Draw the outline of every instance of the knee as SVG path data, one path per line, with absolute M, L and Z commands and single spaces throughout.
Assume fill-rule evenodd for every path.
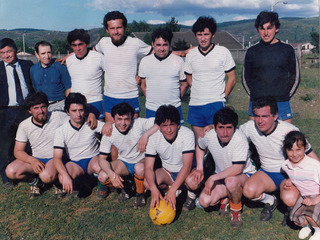
M 281 199 L 284 203 L 286 205 L 291 208 L 294 207 L 295 204 L 299 196 L 299 192 L 297 190 L 297 192 L 293 190 L 291 191 L 282 190 L 280 193 L 280 197 Z
M 10 164 L 6 167 L 5 172 L 8 178 L 12 179 L 16 179 L 17 173 L 16 169 Z
M 134 172 L 139 176 L 144 176 L 144 164 L 142 163 L 136 163 L 134 167 Z
M 55 174 L 51 174 L 47 172 L 42 172 L 44 173 L 40 173 L 39 176 L 42 182 L 48 184 L 48 183 L 52 183 L 56 178 L 56 175 Z
M 256 190 L 255 192 L 255 187 L 253 185 L 249 184 L 244 184 L 243 190 L 243 194 L 246 198 L 251 199 L 252 199 L 256 198 L 255 194 Z
M 209 196 L 205 194 L 201 193 L 199 197 L 199 202 L 202 207 L 206 208 L 210 206 L 211 200 Z
M 188 176 L 185 181 L 185 184 L 187 188 L 193 191 L 197 190 L 199 186 L 192 178 L 193 177 Z
M 98 180 L 102 183 L 106 183 L 106 182 L 108 178 L 107 172 L 106 174 L 105 172 L 101 170 L 99 173 L 98 178 Z
M 238 188 L 239 190 L 241 186 L 239 181 L 238 181 L 237 177 L 233 176 L 231 177 L 229 177 L 225 178 L 225 185 L 227 189 L 229 192 L 233 192 L 237 190 Z

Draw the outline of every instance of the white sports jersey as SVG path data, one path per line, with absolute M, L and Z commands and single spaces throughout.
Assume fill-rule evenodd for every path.
M 94 133 L 101 133 L 102 128 L 105 123 L 98 121 L 97 129 L 91 130 L 89 126 L 85 123 L 78 129 L 71 125 L 70 120 L 69 122 L 64 123 L 61 127 L 57 129 L 54 138 L 54 148 L 65 149 L 67 152 L 70 160 L 77 161 L 88 158 L 91 158 L 99 154 L 99 142 Z
M 211 131 L 207 132 L 204 138 L 199 137 L 198 142 L 198 146 L 204 150 L 208 148 L 214 160 L 215 164 L 215 173 L 218 173 L 235 164 L 244 164 L 242 173 L 248 173 L 252 174 L 256 171 L 250 160 L 248 150 L 249 152 L 249 147 L 248 142 L 246 138 L 243 133 L 238 130 L 236 130 L 231 140 L 226 146 L 222 147 L 219 142 L 218 137 L 216 132 L 213 128 Z
M 82 59 L 78 59 L 75 54 L 74 54 L 67 58 L 66 63 L 68 71 L 71 77 L 71 81 L 72 83 L 71 88 L 71 92 L 78 92 L 82 94 L 86 97 L 88 103 L 94 103 L 92 102 L 102 101 L 102 79 L 104 68 L 104 62 L 103 55 L 95 51 L 89 51 L 87 56 Z
M 208 53 L 204 54 L 199 50 L 199 47 L 191 49 L 187 55 L 186 55 L 184 71 L 188 74 L 192 74 L 192 85 L 191 90 L 190 101 L 189 105 L 195 106 L 204 105 L 211 103 L 220 101 L 225 103 L 225 73 L 230 71 L 235 68 L 235 63 L 229 50 L 222 46 L 215 45 Z
M 100 146 L 100 154 L 111 154 L 111 146 L 114 145 L 118 150 L 119 155 L 118 159 L 128 163 L 136 163 L 145 157 L 145 154 L 137 151 L 137 145 L 138 141 L 144 132 L 151 128 L 154 124 L 154 118 L 145 119 L 143 118 L 139 118 L 134 120 L 134 122 L 131 128 L 127 134 L 120 133 L 113 123 L 112 135 L 109 137 L 103 135 Z
M 183 70 L 184 62 L 182 58 L 175 55 L 171 53 L 167 58 L 160 60 L 153 54 L 145 57 L 141 61 L 139 68 L 139 76 L 146 79 L 146 108 L 155 111 L 162 105 L 169 104 L 177 107 L 181 106 L 180 91 L 180 81 L 187 79 Z
M 31 116 L 20 123 L 16 135 L 16 141 L 23 142 L 25 143 L 29 141 L 32 151 L 32 156 L 36 158 L 53 158 L 53 153 L 54 131 L 67 121 L 69 117 L 66 113 L 58 111 L 53 112 L 48 112 L 47 120 L 43 126 L 37 125 L 32 122 L 32 116 Z
M 146 151 L 146 155 L 152 156 L 156 156 L 158 153 L 162 162 L 162 167 L 166 169 L 171 172 L 179 172 L 183 165 L 182 157 L 184 153 L 194 152 L 195 148 L 195 144 L 194 135 L 192 131 L 186 127 L 181 126 L 179 130 L 176 138 L 173 143 L 169 143 L 164 137 L 160 130 L 151 136 L 147 145 Z
M 277 125 L 275 129 L 270 134 L 266 135 L 262 133 L 256 128 L 254 120 L 252 120 L 240 126 L 240 130 L 245 134 L 247 138 L 251 140 L 256 147 L 260 158 L 261 166 L 265 171 L 272 172 L 280 172 L 281 166 L 285 159 L 282 147 L 283 147 L 283 141 L 286 135 L 290 132 L 295 130 L 299 132 L 299 129 L 293 125 L 289 123 L 279 120 Z M 308 142 L 306 153 L 307 155 L 311 151 L 311 147 Z
M 138 58 L 145 56 L 150 52 L 151 48 L 152 47 L 137 38 L 127 37 L 124 43 L 119 46 L 115 46 L 112 42 L 110 37 L 103 37 L 98 43 L 95 47 L 96 50 L 104 55 L 106 65 L 105 72 L 105 76 L 104 95 L 114 98 L 134 98 L 138 97 L 138 88 L 135 77 L 136 75 Z

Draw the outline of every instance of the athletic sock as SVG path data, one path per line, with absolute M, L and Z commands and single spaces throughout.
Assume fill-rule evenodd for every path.
M 135 172 L 134 176 L 134 180 L 136 185 L 136 191 L 138 194 L 142 194 L 145 190 L 144 183 L 144 176 L 138 176 Z
M 36 177 L 33 177 L 28 180 L 28 184 L 31 186 L 35 186 L 39 183 L 40 179 L 39 176 L 34 176 Z
M 263 193 L 257 198 L 251 200 L 254 201 L 259 201 L 265 204 L 267 204 L 267 203 L 271 205 L 273 205 L 275 200 L 275 197 L 272 195 L 264 193 Z
M 318 227 L 313 227 L 314 231 L 316 232 L 320 232 L 320 228 Z
M 241 211 L 242 209 L 242 205 L 241 201 L 237 204 L 235 204 L 230 201 L 230 209 L 233 211 Z
M 221 206 L 222 204 L 226 204 L 230 201 L 229 200 L 228 198 L 223 198 L 225 199 L 221 199 L 220 202 Z
M 196 194 L 193 192 L 188 190 L 187 192 L 187 196 L 191 199 L 194 199 L 192 200 L 196 199 Z

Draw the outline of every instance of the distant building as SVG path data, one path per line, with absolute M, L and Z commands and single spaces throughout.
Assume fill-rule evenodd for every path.
M 312 53 L 312 49 L 316 48 L 315 46 L 310 43 L 306 42 L 308 43 L 293 43 L 289 44 L 294 48 L 297 49 L 301 49 L 302 54 L 310 54 Z
M 230 50 L 237 49 L 243 49 L 243 45 L 237 40 L 229 33 L 224 31 L 220 31 L 222 32 L 216 32 L 214 39 L 213 37 L 213 42 L 218 45 L 223 46 L 224 46 Z M 198 44 L 197 40 L 193 33 L 194 32 L 189 31 L 187 32 L 175 32 L 173 33 L 172 46 L 174 46 L 179 40 L 182 41 L 184 40 L 188 45 L 188 47 L 197 46 Z M 136 37 L 142 40 L 143 40 L 147 32 L 133 32 L 132 34 Z

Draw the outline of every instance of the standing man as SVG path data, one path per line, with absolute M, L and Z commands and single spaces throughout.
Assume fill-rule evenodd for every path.
M 249 157 L 249 147 L 248 142 L 244 134 L 237 130 L 238 116 L 232 109 L 226 107 L 219 110 L 215 113 L 213 121 L 214 125 L 214 129 L 206 133 L 204 137 L 199 137 L 196 152 L 197 166 L 187 178 L 186 183 L 190 189 L 195 190 L 199 188 L 204 177 L 203 161 L 206 149 L 208 149 L 212 155 L 215 165 L 215 171 L 206 181 L 203 189 L 199 197 L 199 202 L 201 206 L 206 208 L 210 206 L 214 206 L 220 202 L 220 206 L 219 215 L 225 215 L 229 214 L 229 208 L 231 211 L 231 220 L 230 225 L 233 227 L 241 227 L 243 223 L 241 215 L 242 207 L 241 199 L 243 186 L 250 176 L 256 171 Z M 195 208 L 194 200 L 187 198 L 184 208 L 191 210 Z
M 250 97 L 250 102 L 248 111 L 251 121 L 254 117 L 252 110 L 252 101 L 260 97 L 267 96 L 271 96 L 276 99 L 279 111 L 277 117 L 281 120 L 290 122 L 293 115 L 290 104 L 290 99 L 297 89 L 300 81 L 299 70 L 299 64 L 292 46 L 281 41 L 274 36 L 279 32 L 280 24 L 277 13 L 264 11 L 257 16 L 255 23 L 255 27 L 259 33 L 261 38 L 261 41 L 248 49 L 245 58 L 245 62 L 243 68 L 242 82 L 245 89 Z
M 66 67 L 59 62 L 54 62 L 52 59 L 52 47 L 50 43 L 46 41 L 41 41 L 35 44 L 35 54 L 39 61 L 39 62 L 32 66 L 30 70 L 30 73 L 33 85 L 36 91 L 45 93 L 47 96 L 49 101 L 49 105 L 48 110 L 51 111 L 56 110 L 63 111 L 64 109 L 65 97 L 70 93 L 71 83 L 70 76 Z
M 295 126 L 284 121 L 278 120 L 278 109 L 276 100 L 271 97 L 262 97 L 253 101 L 252 106 L 252 110 L 254 114 L 254 120 L 251 120 L 240 126 L 240 130 L 245 134 L 247 138 L 251 140 L 256 147 L 261 163 L 261 169 L 251 176 L 245 184 L 243 190 L 244 196 L 254 201 L 259 201 L 265 204 L 260 216 L 260 221 L 269 221 L 272 217 L 272 212 L 276 209 L 278 201 L 276 197 L 269 194 L 277 190 L 281 190 L 281 198 L 287 206 L 293 206 L 299 195 L 299 193 L 295 187 L 288 189 L 285 188 L 285 178 L 280 171 L 281 170 L 281 166 L 285 160 L 285 156 L 283 152 L 283 141 L 286 135 L 291 131 L 298 130 Z M 319 159 L 312 150 L 309 143 L 305 152 L 310 158 Z
M 115 187 L 121 189 L 121 194 L 119 199 L 120 203 L 130 198 L 129 197 L 128 189 L 133 187 L 124 179 L 134 177 L 136 188 L 135 208 L 144 207 L 146 203 L 145 198 L 144 177 L 145 147 L 150 135 L 154 133 L 158 130 L 158 125 L 154 124 L 154 118 L 147 119 L 141 118 L 134 119 L 134 109 L 129 104 L 124 102 L 113 107 L 111 113 L 114 121 L 112 129 L 112 134 L 108 137 L 104 135 L 101 140 L 99 162 L 101 169 L 98 178 L 101 183 L 105 185 L 111 184 Z M 100 189 L 98 188 L 97 198 L 100 199 L 105 198 L 109 192 L 108 186 L 103 186 L 99 183 Z M 108 162 L 107 158 L 111 153 L 111 146 L 113 145 L 118 149 L 119 153 L 118 159 Z
M 57 171 L 58 171 L 58 178 L 63 188 L 67 193 L 71 193 L 78 187 L 73 184 L 74 180 L 81 175 L 88 174 L 99 173 L 101 169 L 98 162 L 99 158 L 99 142 L 96 133 L 101 133 L 103 123 L 99 121 L 96 129 L 91 129 L 89 125 L 85 124 L 86 120 L 85 115 L 86 106 L 87 104 L 85 96 L 79 93 L 70 93 L 66 99 L 65 104 L 65 111 L 70 117 L 70 121 L 66 122 L 56 130 L 54 138 L 54 144 L 53 161 Z M 68 154 L 70 161 L 65 164 L 62 160 L 64 149 Z
M 174 54 L 170 51 L 171 41 L 173 37 L 172 31 L 168 29 L 158 28 L 152 34 L 152 46 L 155 54 L 144 57 L 141 61 L 139 67 L 139 76 L 141 79 L 141 89 L 146 98 L 146 118 L 155 117 L 156 110 L 162 105 L 167 104 L 175 106 L 179 111 L 181 119 L 181 123 L 183 123 L 183 117 L 181 107 L 181 100 L 187 89 L 188 85 L 186 81 L 186 77 L 183 70 L 184 62 L 182 58 Z
M 217 29 L 217 25 L 215 21 L 212 17 L 199 17 L 197 21 L 193 24 L 192 30 L 198 40 L 199 46 L 190 50 L 186 57 L 184 70 L 187 76 L 187 81 L 191 89 L 189 108 L 188 123 L 192 124 L 192 128 L 197 140 L 203 128 L 204 127 L 212 123 L 215 112 L 224 107 L 227 96 L 228 97 L 236 83 L 235 68 L 235 63 L 229 50 L 223 46 L 215 45 L 212 41 Z M 229 78 L 225 85 L 225 74 Z
M 102 54 L 88 49 L 90 42 L 90 36 L 86 30 L 82 29 L 76 29 L 68 33 L 67 40 L 73 50 L 75 54 L 74 54 L 67 58 L 66 62 L 67 68 L 71 77 L 72 86 L 71 87 L 71 92 L 78 92 L 82 94 L 86 97 L 87 101 L 91 108 L 95 108 L 99 112 L 98 119 L 103 119 L 104 117 L 103 105 L 102 88 L 102 78 L 104 70 L 104 62 Z
M 14 153 L 16 159 L 6 167 L 6 174 L 10 179 L 25 180 L 31 185 L 30 198 L 32 198 L 40 195 L 41 191 L 40 186 L 42 186 L 41 181 L 46 184 L 51 183 L 57 178 L 57 172 L 53 163 L 53 147 L 54 133 L 56 129 L 69 119 L 66 113 L 60 111 L 48 112 L 48 107 L 49 103 L 46 95 L 41 92 L 31 94 L 26 98 L 25 103 L 26 107 L 31 115 L 30 117 L 21 122 L 17 132 Z M 26 144 L 29 141 L 32 149 L 32 156 L 25 151 Z
M 39 62 L 31 67 L 30 72 L 31 77 L 33 86 L 37 92 L 42 92 L 46 94 L 49 101 L 49 105 L 48 110 L 51 111 L 57 110 L 62 112 L 64 108 L 64 101 L 66 97 L 70 93 L 71 83 L 70 76 L 66 67 L 59 62 L 54 62 L 52 59 L 52 53 L 51 51 L 52 47 L 50 43 L 46 41 L 36 42 L 35 49 L 35 54 L 39 61 Z
M 125 32 L 127 24 L 127 20 L 123 13 L 116 11 L 111 11 L 105 15 L 103 23 L 106 30 L 110 37 L 103 37 L 95 47 L 95 50 L 104 55 L 106 66 L 105 71 L 104 98 L 105 122 L 112 122 L 111 109 L 117 104 L 123 102 L 127 102 L 135 109 L 135 117 L 138 117 L 140 109 L 138 94 L 138 88 L 136 80 L 137 64 L 138 58 L 148 55 L 151 51 L 151 46 L 136 38 L 125 36 Z
M 168 105 L 163 105 L 157 110 L 156 114 L 155 123 L 160 126 L 160 130 L 151 136 L 147 145 L 145 163 L 145 168 L 146 188 L 151 191 L 151 202 L 150 207 L 152 210 L 155 206 L 159 206 L 160 199 L 166 200 L 166 203 L 170 205 L 172 209 L 176 210 L 176 196 L 178 190 L 189 174 L 191 170 L 195 146 L 194 136 L 191 130 L 183 126 L 180 126 L 180 115 L 178 110 L 174 106 Z M 155 160 L 158 153 L 162 164 L 162 168 L 154 169 Z M 161 192 L 162 190 L 166 192 L 165 196 L 163 197 Z M 161 191 L 158 187 L 162 187 Z
M 8 163 L 14 159 L 13 153 L 16 131 L 20 122 L 29 116 L 29 114 L 24 108 L 24 99 L 29 93 L 34 91 L 30 77 L 30 67 L 34 64 L 28 60 L 21 60 L 17 58 L 17 47 L 14 41 L 9 38 L 3 38 L 0 42 L 0 55 L 2 60 L 0 64 L 0 133 L 1 139 L 0 144 L 1 148 L 0 153 L 0 173 L 4 187 L 11 187 L 13 186 L 5 174 L 5 169 Z

